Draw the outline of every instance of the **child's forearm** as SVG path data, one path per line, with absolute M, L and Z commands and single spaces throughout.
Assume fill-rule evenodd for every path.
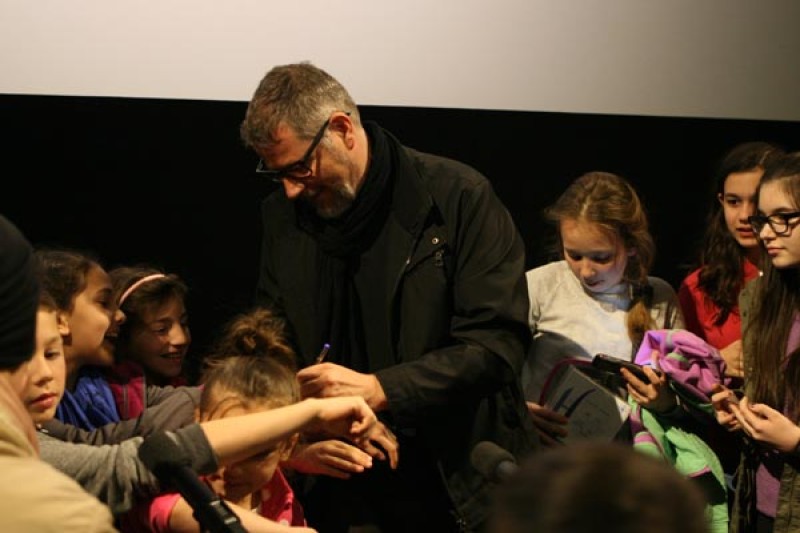
M 321 399 L 307 399 L 294 404 L 262 412 L 204 422 L 201 425 L 212 447 L 223 464 L 254 455 L 302 430 L 323 430 L 335 436 L 351 437 L 362 435 L 375 428 L 376 417 L 363 400 L 357 397 L 340 397 Z

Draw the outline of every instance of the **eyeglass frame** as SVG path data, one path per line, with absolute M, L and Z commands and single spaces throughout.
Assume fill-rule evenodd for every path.
M 262 158 L 260 158 L 255 171 L 258 174 L 267 177 L 272 181 L 276 183 L 283 183 L 284 178 L 296 183 L 301 183 L 312 175 L 313 171 L 309 165 L 310 160 L 313 154 L 319 145 L 326 132 L 332 117 L 329 117 L 323 124 L 319 131 L 315 135 L 309 147 L 301 159 L 277 169 L 267 169 Z M 290 173 L 300 169 L 303 175 L 291 175 Z
M 800 211 L 783 213 L 775 213 L 771 215 L 752 215 L 747 218 L 747 222 L 756 234 L 759 235 L 763 229 L 765 225 L 769 225 L 770 229 L 778 236 L 784 236 L 791 233 L 790 228 L 794 229 L 789 219 L 794 219 L 800 217 Z M 780 231 L 776 228 L 776 224 L 780 224 L 784 226 Z

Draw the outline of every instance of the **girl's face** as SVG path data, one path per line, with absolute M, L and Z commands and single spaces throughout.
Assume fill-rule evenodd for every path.
M 788 228 L 778 236 L 768 223 L 761 230 L 759 235 L 775 268 L 779 269 L 800 267 L 800 231 L 797 227 L 800 222 L 800 215 L 788 219 Z M 773 181 L 763 185 L 760 190 L 758 209 L 761 214 L 768 216 L 783 213 L 790 213 L 797 212 L 798 208 L 789 194 L 785 192 L 778 182 Z
M 615 236 L 611 235 L 596 223 L 573 219 L 566 219 L 560 222 L 560 232 L 564 256 L 572 272 L 579 280 L 585 289 L 594 293 L 601 293 L 608 292 L 621 282 L 630 256 L 634 255 L 635 251 L 626 249 L 620 239 Z
M 717 196 L 722 206 L 725 222 L 728 230 L 739 245 L 746 249 L 755 249 L 758 245 L 757 237 L 748 223 L 746 218 L 756 213 L 755 199 L 756 189 L 763 173 L 762 169 L 743 172 L 730 173 L 725 180 L 723 192 Z
M 150 373 L 168 380 L 182 374 L 183 364 L 191 339 L 188 323 L 188 318 L 182 298 L 173 297 L 159 307 L 153 306 L 144 313 L 141 321 L 131 332 L 130 342 L 124 355 L 138 362 Z
M 107 273 L 100 267 L 96 265 L 88 271 L 86 288 L 75 297 L 72 311 L 65 316 L 68 333 L 64 340 L 68 371 L 71 374 L 85 364 L 103 366 L 113 365 L 116 338 L 119 326 L 124 319 L 124 315 L 119 311 L 113 301 L 111 281 Z
M 62 337 L 58 325 L 57 312 L 46 310 L 40 308 L 37 313 L 36 334 L 36 346 L 33 358 L 27 365 L 28 380 L 22 392 L 21 397 L 31 417 L 35 423 L 41 423 L 52 419 L 55 415 L 56 409 L 63 395 L 66 376 L 66 371 Z
M 293 437 L 282 442 L 273 448 L 254 456 L 223 467 L 207 478 L 213 490 L 225 499 L 251 509 L 261 498 L 260 492 L 272 478 L 281 461 L 288 460 L 297 437 Z M 224 402 L 230 402 L 230 407 L 217 409 L 207 418 L 202 421 L 266 411 L 274 406 L 267 402 L 247 408 L 243 406 L 233 393 L 219 393 L 223 391 L 216 391 L 215 397 L 220 399 Z

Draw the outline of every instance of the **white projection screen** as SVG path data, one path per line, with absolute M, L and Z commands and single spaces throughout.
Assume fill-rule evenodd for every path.
M 359 104 L 370 105 L 800 121 L 800 0 L 465 0 L 355 0 L 336 2 L 325 0 L 0 0 L 0 93 L 238 101 L 247 101 L 261 76 L 273 65 L 310 59 L 346 84 Z

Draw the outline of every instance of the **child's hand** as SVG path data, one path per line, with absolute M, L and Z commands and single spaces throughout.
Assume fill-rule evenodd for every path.
M 375 414 L 362 397 L 358 396 L 344 396 L 327 398 L 315 400 L 305 400 L 316 402 L 318 411 L 315 421 L 311 423 L 307 429 L 310 433 L 322 432 L 347 439 L 364 450 L 373 457 L 383 460 L 388 457 L 392 468 L 396 468 L 398 460 L 398 444 L 395 435 L 382 423 L 378 421 Z
M 316 432 L 325 433 L 350 440 L 356 440 L 370 433 L 378 423 L 377 416 L 361 396 L 342 396 L 311 400 L 316 407 L 316 415 L 307 429 L 310 432 Z
M 795 452 L 800 441 L 800 428 L 780 412 L 765 404 L 751 404 L 747 397 L 743 397 L 740 402 L 738 412 L 738 418 L 744 431 L 755 440 L 768 445 L 780 452 L 787 453 Z
M 726 365 L 725 375 L 731 377 L 744 377 L 742 342 L 740 338 L 720 350 L 720 354 Z
M 739 410 L 739 402 L 734 393 L 734 392 L 721 384 L 715 384 L 712 388 L 711 402 L 714 409 L 717 421 L 721 425 L 729 431 L 737 431 L 743 429 L 735 412 Z
M 392 469 L 396 469 L 399 460 L 398 451 L 399 445 L 396 437 L 392 431 L 381 422 L 379 420 L 373 431 L 363 438 L 355 441 L 357 445 L 363 449 L 374 458 L 381 460 L 386 460 L 388 455 L 389 462 Z
M 372 457 L 357 447 L 340 440 L 332 439 L 314 442 L 298 444 L 295 448 L 293 454 L 286 464 L 291 469 L 308 474 L 320 474 L 342 479 L 349 479 L 353 473 L 360 473 L 372 466 Z
M 556 437 L 562 438 L 567 436 L 568 432 L 567 430 L 568 418 L 562 414 L 556 412 L 549 408 L 534 402 L 526 402 L 533 423 L 542 443 L 547 446 L 552 446 L 561 444 Z
M 649 381 L 648 383 L 638 378 L 631 372 L 624 367 L 619 370 L 627 383 L 627 391 L 637 402 L 641 406 L 655 413 L 666 413 L 674 409 L 677 404 L 677 400 L 674 391 L 669 387 L 666 375 L 662 372 L 658 372 L 649 366 L 643 364 L 642 369 Z

